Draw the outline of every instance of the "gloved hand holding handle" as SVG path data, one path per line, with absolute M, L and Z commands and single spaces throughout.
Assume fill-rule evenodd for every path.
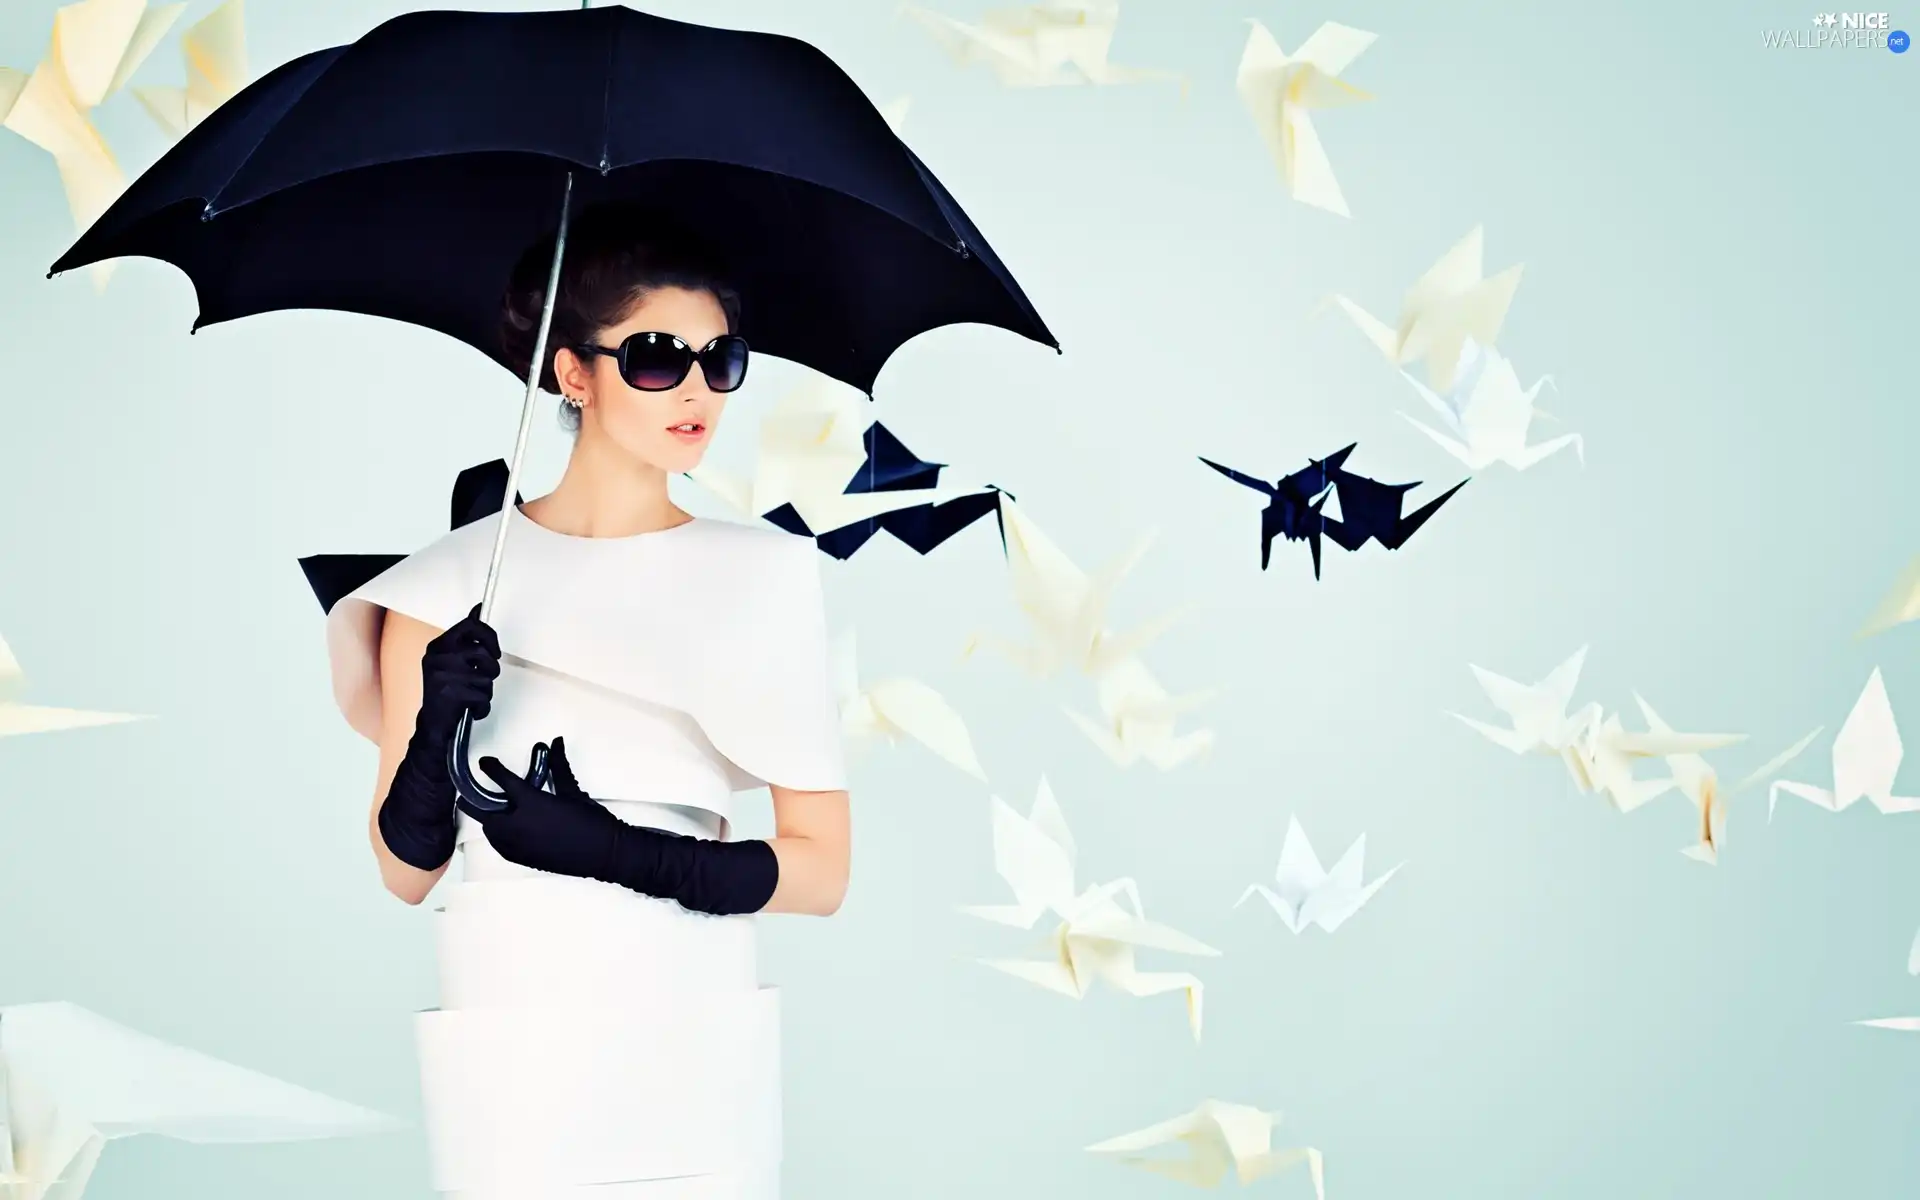
M 455 849 L 457 802 L 446 765 L 449 746 L 463 712 L 478 722 L 489 714 L 494 681 L 500 674 L 501 652 L 496 632 L 480 619 L 477 604 L 467 617 L 428 642 L 422 660 L 422 698 L 413 734 L 378 814 L 378 829 L 390 852 L 401 861 L 422 871 L 434 871 L 449 861 Z
M 506 810 L 490 813 L 466 810 L 483 824 L 489 843 L 508 861 L 540 871 L 607 882 L 656 898 L 673 900 L 688 910 L 718 915 L 757 913 L 771 900 L 779 880 L 779 861 L 771 845 L 762 840 L 724 841 L 698 838 L 627 824 L 583 791 L 572 773 L 562 738 L 556 738 L 546 756 L 554 792 L 535 788 L 494 757 L 482 757 L 478 764 L 510 798 Z

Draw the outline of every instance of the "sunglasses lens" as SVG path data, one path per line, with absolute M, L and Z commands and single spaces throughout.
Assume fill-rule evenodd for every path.
M 688 347 L 669 336 L 661 334 L 640 334 L 629 340 L 624 347 L 626 382 L 637 390 L 660 391 L 672 389 L 684 379 L 694 360 L 694 354 Z
M 744 381 L 749 355 L 747 343 L 737 336 L 727 336 L 719 339 L 701 355 L 700 360 L 709 388 L 716 392 L 730 392 L 737 389 Z

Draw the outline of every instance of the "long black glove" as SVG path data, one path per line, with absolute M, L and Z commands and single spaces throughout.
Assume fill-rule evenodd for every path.
M 455 848 L 457 802 L 448 769 L 448 752 L 460 715 L 469 711 L 476 722 L 489 714 L 494 681 L 500 673 L 501 652 L 495 631 L 480 619 L 478 604 L 467 616 L 428 643 L 422 659 L 422 700 L 408 748 L 379 811 L 378 829 L 389 850 L 401 861 L 420 870 L 435 870 L 450 860 Z
M 572 773 L 561 738 L 554 739 L 548 760 L 555 792 L 536 789 L 493 757 L 481 757 L 479 765 L 509 797 L 508 808 L 495 814 L 466 810 L 483 824 L 488 841 L 506 860 L 540 871 L 612 883 L 652 897 L 674 900 L 686 909 L 722 916 L 761 911 L 775 892 L 779 874 L 777 856 L 767 841 L 729 842 L 697 838 L 629 825 L 585 793 Z

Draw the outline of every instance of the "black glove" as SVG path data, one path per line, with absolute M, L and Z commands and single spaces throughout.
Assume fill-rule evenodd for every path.
M 759 912 L 771 898 L 778 882 L 778 860 L 771 846 L 762 840 L 731 842 L 696 838 L 628 825 L 585 793 L 572 773 L 561 738 L 554 739 L 548 761 L 555 792 L 536 789 L 491 756 L 480 758 L 479 765 L 509 797 L 507 809 L 497 813 L 468 812 L 483 825 L 488 840 L 505 859 L 532 869 L 615 884 L 649 896 L 674 900 L 689 910 L 719 915 Z
M 461 714 L 470 713 L 475 722 L 489 713 L 493 683 L 500 673 L 501 652 L 495 631 L 479 618 L 478 604 L 467 616 L 428 643 L 422 659 L 422 700 L 412 737 L 378 815 L 378 826 L 383 840 L 397 859 L 421 870 L 434 870 L 445 864 L 454 853 L 456 832 L 456 799 L 448 768 L 448 751 Z

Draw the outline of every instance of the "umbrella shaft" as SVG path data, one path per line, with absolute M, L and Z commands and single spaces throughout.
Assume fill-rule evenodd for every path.
M 490 616 L 504 554 L 509 523 L 508 511 L 514 504 L 542 375 L 545 370 L 552 319 L 556 304 L 569 226 L 573 173 L 569 169 L 566 179 L 554 253 L 549 272 L 516 441 L 510 460 L 501 513 L 481 599 L 480 617 L 484 622 Z

